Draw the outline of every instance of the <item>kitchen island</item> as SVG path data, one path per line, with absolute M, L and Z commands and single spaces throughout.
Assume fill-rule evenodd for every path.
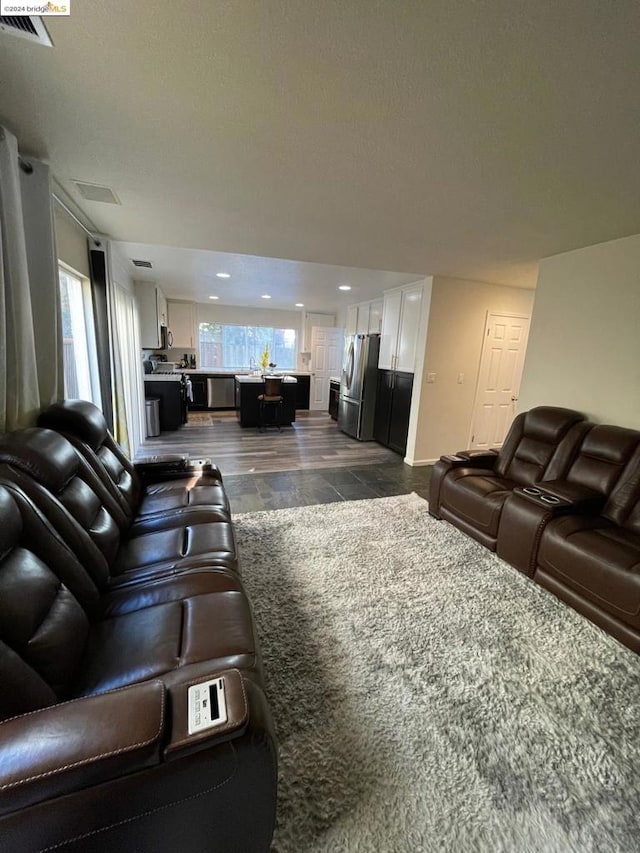
M 214 368 L 190 368 L 183 371 L 192 381 L 192 398 L 188 406 L 191 411 L 235 408 L 234 397 L 235 386 L 234 381 L 236 376 L 250 375 L 249 371 L 244 372 L 236 369 Z M 309 373 L 292 371 L 289 375 L 297 378 L 296 402 L 295 406 L 296 410 L 308 410 L 310 401 L 310 385 L 311 377 Z M 217 390 L 215 386 L 222 389 L 222 394 L 210 394 Z M 230 390 L 227 394 L 226 387 L 230 383 Z M 210 379 L 214 381 L 214 388 L 211 387 Z
M 264 381 L 262 376 L 244 375 L 235 375 L 235 402 L 237 417 L 241 427 L 257 427 L 259 423 L 259 405 L 258 396 L 264 392 Z M 283 398 L 283 405 L 281 425 L 289 425 L 295 422 L 297 383 L 297 379 L 293 376 L 283 376 L 281 390 Z

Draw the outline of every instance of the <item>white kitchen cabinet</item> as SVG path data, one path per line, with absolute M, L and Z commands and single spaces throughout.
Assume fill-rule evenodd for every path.
M 380 333 L 382 325 L 383 304 L 383 300 L 376 300 L 359 303 L 348 307 L 347 311 L 346 328 L 345 332 L 347 335 Z
M 166 324 L 166 300 L 160 288 L 154 282 L 135 282 L 134 290 L 138 311 L 141 343 L 141 347 L 145 349 L 157 349 L 161 348 L 160 326 Z
M 382 369 L 414 373 L 415 368 L 415 360 L 417 341 L 421 312 L 423 285 L 421 283 L 385 293 L 383 309 L 381 341 L 378 367 Z
M 381 369 L 394 370 L 395 366 L 402 300 L 402 294 L 400 290 L 385 293 L 378 366 Z
M 414 372 L 417 343 L 421 312 L 421 304 L 423 292 L 423 285 L 419 284 L 402 290 L 402 303 L 395 369 L 397 371 Z
M 168 325 L 173 337 L 173 348 L 184 349 L 192 349 L 197 347 L 197 340 L 195 326 L 195 312 L 193 303 L 183 302 L 168 302 Z
M 357 334 L 367 334 L 369 331 L 369 315 L 370 303 L 368 302 L 357 304 L 357 323 L 356 328 Z
M 346 323 L 345 328 L 345 335 L 356 335 L 358 328 L 358 305 L 352 305 L 347 307 Z
M 159 326 L 168 326 L 168 317 L 167 300 L 162 292 L 158 287 L 158 310 Z
M 370 334 L 381 333 L 382 327 L 383 303 L 383 299 L 372 301 L 369 305 L 369 320 L 368 331 Z

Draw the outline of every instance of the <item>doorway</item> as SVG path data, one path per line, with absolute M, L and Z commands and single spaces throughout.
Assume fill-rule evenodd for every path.
M 487 449 L 501 446 L 515 415 L 515 404 L 518 397 L 528 337 L 530 319 L 529 315 L 522 315 L 487 312 L 482 351 L 470 434 L 469 449 Z
M 334 376 L 341 376 L 344 331 L 342 328 L 313 326 L 311 334 L 311 370 L 310 409 L 327 411 L 329 400 L 329 379 Z

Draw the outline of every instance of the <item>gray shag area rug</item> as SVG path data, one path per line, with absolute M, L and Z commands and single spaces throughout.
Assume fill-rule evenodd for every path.
M 394 497 L 240 515 L 236 519 L 244 582 L 252 600 L 265 662 L 267 691 L 279 736 L 280 764 L 278 823 L 272 850 L 280 853 L 418 853 L 422 851 L 640 851 L 640 659 L 546 592 L 451 526 L 428 517 L 426 501 L 415 495 Z

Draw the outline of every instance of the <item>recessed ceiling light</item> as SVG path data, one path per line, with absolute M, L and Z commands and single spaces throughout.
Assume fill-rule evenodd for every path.
M 271 297 L 271 296 L 267 294 L 263 294 L 262 297 L 264 299 L 270 299 Z
M 219 298 L 220 297 L 216 295 L 213 295 L 209 296 L 209 299 L 214 300 L 218 300 Z
M 230 274 L 228 273 L 222 272 L 218 272 L 220 273 L 216 273 L 216 277 L 223 279 L 227 279 L 230 278 Z
M 301 308 L 299 307 L 304 307 L 304 303 L 297 303 L 296 302 L 295 307 Z
M 350 291 L 352 286 L 344 284 L 343 285 L 339 285 L 338 289 L 342 291 Z

